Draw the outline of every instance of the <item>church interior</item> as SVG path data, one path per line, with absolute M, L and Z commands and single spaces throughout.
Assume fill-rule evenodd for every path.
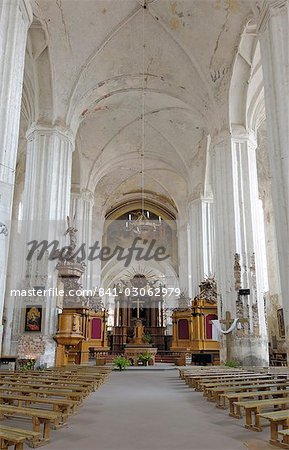
M 289 448 L 289 144 L 289 33 L 289 0 L 0 0 L 0 399 L 0 449 L 21 449 L 46 445 L 48 449 L 153 449 L 252 449 Z M 116 432 L 109 435 L 109 422 Z

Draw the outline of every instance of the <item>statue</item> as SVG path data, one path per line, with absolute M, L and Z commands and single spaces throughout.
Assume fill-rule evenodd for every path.
M 63 236 L 69 235 L 70 240 L 69 245 L 55 251 L 53 255 L 54 258 L 60 260 L 56 267 L 58 270 L 60 266 L 68 264 L 73 264 L 77 263 L 83 268 L 85 268 L 85 262 L 78 263 L 75 257 L 75 254 L 77 246 L 77 234 L 78 230 L 75 226 L 75 215 L 71 221 L 69 216 L 67 216 L 68 227 Z
M 74 222 L 75 224 L 75 214 L 71 223 L 70 218 L 68 215 L 67 218 L 68 227 L 64 235 L 65 237 L 68 233 L 69 235 L 70 243 L 68 247 L 68 249 L 66 253 L 66 258 L 67 260 L 72 258 L 75 252 L 75 250 L 77 246 L 77 238 L 76 234 L 78 231 L 75 227 Z

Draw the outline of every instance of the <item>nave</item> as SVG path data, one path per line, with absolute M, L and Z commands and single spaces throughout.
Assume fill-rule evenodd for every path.
M 60 429 L 53 436 L 51 443 L 47 446 L 47 450 L 60 450 L 64 449 L 77 450 L 81 449 L 92 450 L 140 450 L 144 449 L 175 450 L 205 450 L 213 448 L 217 450 L 240 450 L 246 448 L 253 450 L 265 450 L 274 448 L 267 444 L 268 430 L 256 434 L 245 429 L 243 422 L 228 417 L 228 412 L 217 408 L 205 400 L 202 394 L 191 389 L 179 378 L 177 370 L 168 365 L 171 370 L 142 369 L 138 370 L 131 369 L 123 372 L 112 372 L 107 383 L 98 391 L 90 395 L 76 416 L 71 417 L 67 428 Z

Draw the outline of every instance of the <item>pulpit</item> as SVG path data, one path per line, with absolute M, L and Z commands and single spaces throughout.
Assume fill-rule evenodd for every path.
M 107 319 L 108 315 L 98 295 L 91 297 L 86 297 L 77 294 L 81 291 L 80 279 L 85 271 L 85 266 L 75 259 L 76 239 L 77 230 L 68 217 L 68 228 L 65 234 L 69 234 L 70 242 L 65 251 L 56 249 L 55 256 L 59 261 L 57 265 L 59 281 L 62 283 L 64 295 L 62 312 L 58 316 L 58 327 L 57 332 L 54 338 L 57 343 L 56 358 L 56 366 L 64 366 L 68 364 L 84 364 L 88 363 L 90 351 L 104 353 L 109 351 L 107 340 Z

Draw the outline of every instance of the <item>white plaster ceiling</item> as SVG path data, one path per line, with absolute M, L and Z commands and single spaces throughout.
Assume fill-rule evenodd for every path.
M 146 182 L 145 189 L 161 199 L 168 198 L 177 205 L 195 190 L 205 177 L 206 154 L 204 145 L 206 134 L 216 129 L 220 129 L 228 124 L 228 94 L 232 67 L 242 31 L 251 12 L 252 0 L 149 0 L 143 9 L 144 0 L 34 0 L 34 12 L 46 30 L 52 74 L 53 119 L 72 128 L 76 134 L 76 151 L 78 155 L 74 157 L 73 182 L 96 191 L 96 197 L 105 209 L 124 199 L 126 194 L 139 191 L 140 187 L 141 152 L 144 147 Z M 142 91 L 144 91 L 144 121 L 145 137 L 143 142 L 143 100 Z

